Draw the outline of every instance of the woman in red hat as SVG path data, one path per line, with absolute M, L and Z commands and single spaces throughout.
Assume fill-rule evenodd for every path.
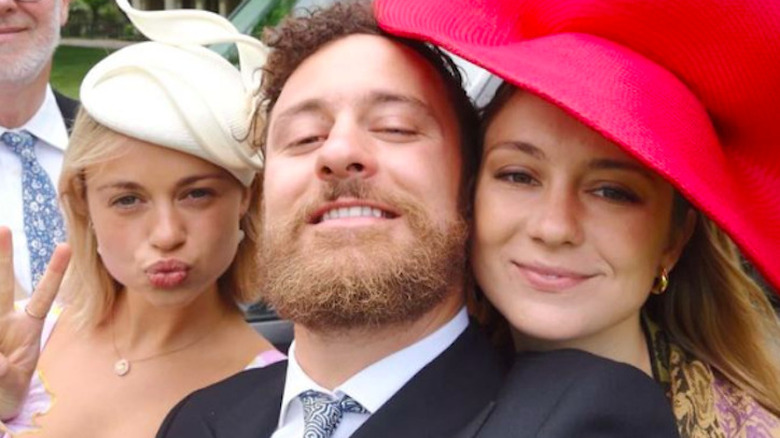
M 671 184 L 602 135 L 570 116 L 566 111 L 528 91 L 506 84 L 487 108 L 483 159 L 475 197 L 475 234 L 472 257 L 476 278 L 489 299 L 515 329 L 514 342 L 523 351 L 573 347 L 636 366 L 664 385 L 684 436 L 752 436 L 750 430 L 764 430 L 767 437 L 780 435 L 780 422 L 775 414 L 778 408 L 776 345 L 778 326 L 772 307 L 760 287 L 742 270 L 739 252 L 725 233 L 677 192 Z
M 741 256 L 745 255 L 775 289 L 780 289 L 780 61 L 780 3 L 773 0 L 610 0 L 499 0 L 488 2 L 379 0 L 375 9 L 381 25 L 390 32 L 434 42 L 492 71 L 506 81 L 485 111 L 481 169 L 476 186 L 473 262 L 477 280 L 487 296 L 513 327 L 515 345 L 521 350 L 581 349 L 638 367 L 659 382 L 667 392 L 682 436 L 743 437 L 780 437 L 780 325 L 766 295 L 744 270 Z

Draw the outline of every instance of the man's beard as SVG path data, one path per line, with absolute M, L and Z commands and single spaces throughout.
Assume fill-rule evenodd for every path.
M 448 294 L 462 287 L 466 265 L 465 249 L 468 232 L 466 221 L 459 215 L 445 225 L 436 226 L 419 204 L 396 196 L 389 196 L 370 189 L 362 180 L 350 180 L 332 185 L 324 190 L 319 200 L 306 207 L 292 220 L 273 227 L 263 223 L 260 261 L 262 274 L 263 299 L 275 309 L 279 315 L 313 330 L 332 330 L 370 329 L 391 324 L 415 321 L 444 301 Z M 344 196 L 381 202 L 400 212 L 400 218 L 387 220 L 405 220 L 412 233 L 408 242 L 395 242 L 388 229 L 382 226 L 350 230 L 324 230 L 310 233 L 308 245 L 303 245 L 301 233 L 308 224 L 311 212 L 324 202 L 331 201 Z
M 49 21 L 37 23 L 38 27 L 35 31 L 36 33 L 28 44 L 20 47 L 10 45 L 6 47 L 0 46 L 0 60 L 3 65 L 0 69 L 0 83 L 13 84 L 27 84 L 35 80 L 50 60 L 60 40 L 60 30 L 59 21 L 61 5 L 59 0 L 53 3 Z M 21 24 L 11 22 L 7 19 L 0 18 L 0 25 L 10 26 Z

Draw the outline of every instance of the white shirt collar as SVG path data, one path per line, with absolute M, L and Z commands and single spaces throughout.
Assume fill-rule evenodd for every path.
M 340 398 L 347 394 L 359 403 L 371 413 L 375 412 L 406 384 L 410 379 L 451 345 L 468 327 L 468 316 L 464 306 L 449 322 L 421 340 L 372 364 L 353 376 L 333 391 L 326 390 L 312 380 L 300 367 L 295 356 L 295 342 L 290 346 L 286 379 L 279 421 L 279 428 L 283 425 L 290 405 L 302 392 L 312 389 Z
M 68 135 L 65 123 L 50 85 L 47 85 L 44 100 L 42 104 L 32 118 L 23 125 L 12 131 L 20 131 L 24 130 L 28 131 L 40 140 L 62 151 L 66 149 L 68 142 Z M 0 133 L 10 130 L 0 126 Z

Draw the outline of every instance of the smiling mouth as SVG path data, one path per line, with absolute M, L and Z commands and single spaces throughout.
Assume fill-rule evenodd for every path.
M 324 210 L 322 213 L 314 215 L 311 223 L 316 224 L 324 223 L 337 220 L 360 219 L 395 219 L 398 215 L 380 208 L 368 206 L 357 206 L 349 206 L 335 207 Z
M 535 289 L 548 292 L 563 291 L 574 287 L 594 277 L 596 275 L 585 274 L 566 270 L 514 263 L 515 266 L 529 285 Z
M 15 29 L 0 29 L 0 37 L 6 37 L 10 38 L 23 32 L 23 29 L 17 29 L 13 28 Z

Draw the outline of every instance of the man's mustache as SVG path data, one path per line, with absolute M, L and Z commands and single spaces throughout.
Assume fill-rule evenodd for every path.
M 330 183 L 321 190 L 320 199 L 326 202 L 331 202 L 343 197 L 349 197 L 359 199 L 375 199 L 374 191 L 368 183 L 361 179 L 355 178 L 350 178 L 345 180 L 340 180 Z
M 306 202 L 298 211 L 293 219 L 293 226 L 296 232 L 306 224 L 310 223 L 317 210 L 321 209 L 324 204 L 336 201 L 345 198 L 370 201 L 388 206 L 394 211 L 404 215 L 425 216 L 424 211 L 417 203 L 404 196 L 397 195 L 384 190 L 379 190 L 371 183 L 359 178 L 352 178 L 348 179 L 340 179 L 336 181 L 330 181 L 322 185 L 317 195 L 312 199 Z

